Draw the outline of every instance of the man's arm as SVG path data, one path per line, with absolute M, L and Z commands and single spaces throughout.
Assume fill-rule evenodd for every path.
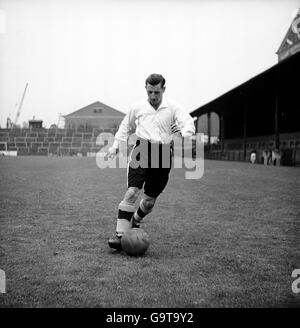
M 195 134 L 195 128 L 194 121 L 190 114 L 185 111 L 182 107 L 178 106 L 177 105 L 175 112 L 175 120 L 178 124 L 173 124 L 171 127 L 173 133 L 179 133 L 183 137 L 190 137 Z
M 114 157 L 118 152 L 121 143 L 123 142 L 127 142 L 128 136 L 129 136 L 129 132 L 134 128 L 135 122 L 134 118 L 133 111 L 131 108 L 128 113 L 125 116 L 120 125 L 118 130 L 115 135 L 114 143 L 113 144 L 109 149 L 106 155 L 110 158 Z

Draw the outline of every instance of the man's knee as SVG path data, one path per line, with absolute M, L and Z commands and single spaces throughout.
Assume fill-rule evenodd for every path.
M 140 191 L 140 189 L 135 187 L 129 187 L 125 194 L 123 201 L 130 204 L 134 204 L 136 201 L 139 195 Z

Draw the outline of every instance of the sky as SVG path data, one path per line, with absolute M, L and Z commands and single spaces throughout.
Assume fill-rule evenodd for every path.
M 146 77 L 152 73 L 160 73 L 166 78 L 166 89 L 165 96 L 175 100 L 191 112 L 277 63 L 277 51 L 300 5 L 300 0 L 120 0 L 26 0 L 0 0 L 0 126 L 5 128 L 7 116 L 14 121 L 26 84 L 28 84 L 18 124 L 33 118 L 43 120 L 45 128 L 58 123 L 63 127 L 63 120 L 59 120 L 60 115 L 65 115 L 90 104 L 96 101 L 100 101 L 122 112 L 126 113 L 133 102 L 146 96 L 144 85 Z

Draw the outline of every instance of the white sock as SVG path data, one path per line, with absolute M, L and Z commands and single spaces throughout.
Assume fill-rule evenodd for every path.
M 116 231 L 118 236 L 122 236 L 127 230 L 131 228 L 131 222 L 126 219 L 117 219 L 117 224 Z

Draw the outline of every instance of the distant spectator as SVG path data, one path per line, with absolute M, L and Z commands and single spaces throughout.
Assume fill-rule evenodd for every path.
M 264 150 L 262 156 L 263 154 L 264 164 L 264 165 L 268 165 L 271 164 L 271 156 L 272 154 L 270 150 Z
M 276 164 L 276 166 L 280 166 L 281 158 L 281 153 L 279 149 L 274 149 L 276 150 L 272 150 L 272 163 L 275 167 Z
M 252 150 L 254 151 L 251 151 L 250 157 L 250 161 L 252 164 L 256 163 L 256 161 L 257 155 L 256 150 Z

